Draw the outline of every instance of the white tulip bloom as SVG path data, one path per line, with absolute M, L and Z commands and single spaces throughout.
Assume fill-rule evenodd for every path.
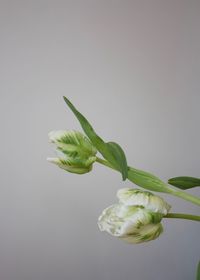
M 162 233 L 163 229 L 162 225 L 161 225 L 160 221 L 162 217 L 160 214 L 154 213 L 149 212 L 142 208 L 134 206 L 126 206 L 122 204 L 115 204 L 105 209 L 100 216 L 98 221 L 98 225 L 101 231 L 105 231 L 114 236 L 118 237 L 123 240 L 129 243 L 133 243 L 135 244 L 149 241 L 155 239 Z
M 119 200 L 119 203 L 112 205 L 104 210 L 98 220 L 98 225 L 101 231 L 105 231 L 114 236 L 118 237 L 123 240 L 129 243 L 140 243 L 156 239 L 162 232 L 163 228 L 161 222 L 163 216 L 167 214 L 171 207 L 160 197 L 153 194 L 149 192 L 137 189 L 125 188 L 121 189 L 117 192 L 117 196 Z

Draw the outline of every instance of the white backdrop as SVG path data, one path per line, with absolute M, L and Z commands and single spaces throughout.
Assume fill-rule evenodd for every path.
M 200 248 L 199 238 L 200 230 L 198 222 L 175 220 L 168 220 L 164 222 L 165 231 L 159 239 L 145 244 L 132 246 L 99 231 L 97 225 L 97 218 L 103 209 L 116 201 L 115 194 L 118 189 L 124 186 L 132 186 L 129 182 L 122 183 L 120 175 L 96 164 L 92 173 L 80 176 L 67 173 L 46 162 L 46 157 L 54 155 L 53 148 L 48 142 L 47 133 L 54 129 L 80 129 L 78 122 L 63 102 L 62 95 L 68 96 L 81 112 L 86 115 L 100 135 L 107 141 L 113 140 L 121 144 L 127 154 L 129 164 L 154 173 L 165 180 L 172 176 L 187 175 L 199 177 L 200 155 L 199 145 L 200 141 L 199 119 L 200 89 L 200 58 L 199 54 L 200 44 L 199 30 L 200 22 L 200 1 L 172 0 L 95 1 L 0 0 L 0 90 L 1 94 L 0 111 L 1 136 L 0 239 L 0 280 L 178 280 L 194 279 Z M 191 204 L 165 195 L 166 200 L 173 205 L 172 212 L 186 212 L 198 214 L 199 209 Z M 200 194 L 196 188 L 191 193 Z

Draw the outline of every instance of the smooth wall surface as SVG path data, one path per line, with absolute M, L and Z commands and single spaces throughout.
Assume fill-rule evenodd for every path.
M 200 112 L 200 58 L 199 54 L 200 46 L 199 28 L 200 24 L 200 1 L 190 0 L 171 0 L 95 1 L 0 0 L 0 123 L 1 127 L 0 196 L 0 280 L 177 280 L 194 280 L 197 262 L 200 258 L 200 228 L 197 222 L 174 220 L 164 220 L 164 234 L 155 241 L 139 245 L 128 245 L 98 230 L 97 219 L 102 210 L 109 205 L 116 202 L 115 192 L 122 187 L 133 186 L 127 181 L 123 183 L 119 174 L 113 172 L 97 164 L 91 173 L 80 176 L 67 173 L 46 161 L 46 157 L 54 155 L 54 147 L 49 144 L 47 135 L 50 130 L 61 129 L 81 129 L 78 123 L 63 101 L 61 96 L 66 95 L 87 117 L 101 136 L 107 141 L 113 140 L 121 144 L 125 151 L 130 165 L 155 173 L 165 181 L 170 177 L 182 175 L 200 176 L 200 132 L 199 128 Z M 199 209 L 191 204 L 165 195 L 166 200 L 172 204 L 174 212 L 186 212 L 199 214 Z M 196 189 L 189 192 L 199 194 Z

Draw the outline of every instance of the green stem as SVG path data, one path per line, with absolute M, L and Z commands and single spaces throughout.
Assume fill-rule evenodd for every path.
M 96 157 L 96 162 L 97 162 L 112 169 L 116 171 L 117 171 L 109 162 L 105 160 L 98 157 Z
M 184 219 L 196 221 L 200 221 L 200 216 L 188 214 L 176 213 L 169 213 L 165 216 L 163 217 L 166 218 L 171 218 Z
M 128 179 L 132 182 L 141 187 L 148 189 L 152 191 L 156 191 L 161 192 L 168 193 L 188 201 L 199 206 L 200 206 L 200 198 L 197 197 L 183 191 L 182 191 L 175 187 L 172 188 L 172 187 L 165 183 L 155 176 L 137 169 L 131 168 L 133 167 L 128 167 Z M 108 167 L 116 171 L 119 171 L 111 165 L 109 162 L 103 159 L 97 157 L 96 161 L 103 165 Z M 156 187 L 153 187 L 153 183 L 151 182 L 156 183 Z M 149 180 L 149 179 L 151 175 L 151 180 Z
M 175 189 L 176 188 L 172 189 L 171 187 L 171 194 L 178 197 L 188 201 L 192 202 L 192 203 L 197 205 L 200 206 L 200 198 L 199 198 L 188 193 L 183 191 L 178 190 L 177 188 Z

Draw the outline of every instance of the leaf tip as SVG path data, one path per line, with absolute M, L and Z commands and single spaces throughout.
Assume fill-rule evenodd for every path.
M 65 102 L 72 111 L 75 111 L 76 110 L 74 106 L 66 96 L 63 96 L 63 98 Z
M 67 96 L 63 96 L 64 101 L 67 103 L 70 101 L 65 97 Z

